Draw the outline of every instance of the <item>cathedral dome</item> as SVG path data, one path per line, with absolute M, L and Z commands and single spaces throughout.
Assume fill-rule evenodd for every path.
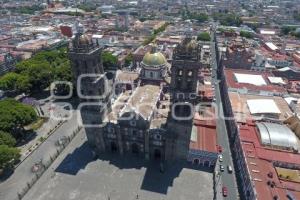
M 187 44 L 186 48 L 189 50 L 196 49 L 198 45 L 197 42 L 198 41 L 192 40 Z
M 158 52 L 157 52 L 155 47 L 153 47 L 152 51 L 145 54 L 145 55 L 142 62 L 145 66 L 154 66 L 152 67 L 164 65 L 167 63 L 165 56 L 162 53 Z
M 78 40 L 80 46 L 83 45 L 87 45 L 91 44 L 91 40 L 90 39 L 87 35 L 83 34 L 82 36 L 81 34 Z

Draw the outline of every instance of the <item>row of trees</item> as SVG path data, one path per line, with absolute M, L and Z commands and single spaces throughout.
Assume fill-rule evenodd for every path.
M 239 16 L 232 13 L 214 13 L 213 16 L 214 20 L 218 20 L 219 21 L 221 25 L 226 26 L 240 26 L 242 23 L 242 21 L 240 17 Z
M 23 137 L 26 131 L 24 129 L 25 126 L 37 120 L 37 115 L 32 107 L 21 103 L 13 99 L 8 99 L 0 101 L 0 169 L 8 168 L 13 167 L 14 161 L 18 160 L 20 156 L 20 152 L 15 146 L 17 140 Z
M 45 51 L 38 53 L 31 58 L 27 60 L 22 61 L 17 64 L 15 72 L 11 72 L 6 74 L 0 78 L 0 90 L 9 91 L 13 91 L 17 93 L 29 93 L 38 92 L 48 87 L 50 83 L 57 80 L 60 81 L 72 81 L 72 76 L 71 69 L 68 57 L 66 48 L 61 48 L 61 49 L 49 51 Z
M 106 70 L 110 69 L 111 70 L 116 70 L 117 68 L 118 63 L 118 59 L 116 55 L 115 57 L 111 52 L 107 52 L 103 51 L 101 56 L 103 64 L 104 69 Z M 131 63 L 133 59 L 133 55 L 131 53 L 127 55 L 125 59 L 125 66 L 128 67 Z
M 43 8 L 41 6 L 37 5 L 32 5 L 34 6 L 30 6 L 18 7 L 9 9 L 11 13 L 12 12 L 15 13 L 28 14 L 32 15 L 33 14 L 37 11 L 41 11 Z
M 197 39 L 199 41 L 210 41 L 211 39 L 210 34 L 207 32 L 202 32 L 198 34 Z
M 249 38 L 253 38 L 253 34 L 251 32 L 245 31 L 240 31 L 240 36 L 242 37 Z
M 181 16 L 183 20 L 191 19 L 192 20 L 196 20 L 200 23 L 202 23 L 208 20 L 209 18 L 209 16 L 207 14 L 203 13 L 190 12 L 190 10 L 186 7 L 182 9 L 181 10 Z
M 296 37 L 300 39 L 300 34 L 299 30 L 297 33 L 297 27 L 293 26 L 284 26 L 282 27 L 281 28 L 281 33 L 284 35 L 289 35 L 289 34 Z
M 143 45 L 147 45 L 154 41 L 157 35 L 162 32 L 165 31 L 166 27 L 170 24 L 168 23 L 163 24 L 161 27 L 160 26 L 157 30 L 156 28 L 151 35 L 152 36 L 147 37 L 143 43 Z

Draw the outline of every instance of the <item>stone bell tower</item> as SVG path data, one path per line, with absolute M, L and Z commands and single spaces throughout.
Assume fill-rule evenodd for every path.
M 88 36 L 84 34 L 84 29 L 82 25 L 77 23 L 75 33 L 69 47 L 69 55 L 74 77 L 74 85 L 77 90 L 77 95 L 81 102 L 78 108 L 81 114 L 82 121 L 87 135 L 88 141 L 91 146 L 97 147 L 101 151 L 105 149 L 104 143 L 101 136 L 99 138 L 99 128 L 103 118 L 107 111 L 110 110 L 111 104 L 110 105 L 112 91 L 113 77 L 104 72 L 101 57 L 102 48 L 98 44 L 94 44 Z
M 170 160 L 175 159 L 186 159 L 188 154 L 190 139 L 191 132 L 193 124 L 194 107 L 197 102 L 198 72 L 201 66 L 200 61 L 200 48 L 197 41 L 193 40 L 191 36 L 188 33 L 183 41 L 183 42 L 176 47 L 173 54 L 173 58 L 171 70 L 171 82 L 170 86 L 171 100 L 171 105 L 170 112 L 168 118 L 168 143 L 166 151 L 167 155 Z

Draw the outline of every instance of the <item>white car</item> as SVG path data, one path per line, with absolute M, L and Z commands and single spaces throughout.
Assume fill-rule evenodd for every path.
M 219 155 L 219 162 L 222 162 L 223 160 L 223 156 L 221 155 Z

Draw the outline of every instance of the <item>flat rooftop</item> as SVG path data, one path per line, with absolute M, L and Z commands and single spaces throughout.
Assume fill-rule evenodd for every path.
M 286 89 L 281 85 L 276 84 L 272 83 L 269 81 L 269 77 L 273 77 L 275 76 L 271 74 L 266 72 L 261 72 L 245 70 L 234 69 L 236 70 L 228 69 L 224 69 L 224 71 L 226 79 L 227 87 L 230 88 L 242 89 L 245 88 L 251 91 L 266 91 L 276 93 L 287 93 Z
M 194 125 L 192 131 L 190 143 L 189 145 L 190 149 L 204 151 L 217 153 L 217 134 L 215 116 L 214 110 L 210 107 L 205 108 L 200 114 L 196 113 L 194 117 Z
M 136 88 L 129 99 L 127 104 L 124 109 L 120 112 L 122 113 L 134 110 L 135 112 L 140 114 L 144 119 L 149 119 L 152 115 L 156 107 L 156 104 L 160 98 L 161 90 L 160 86 L 154 85 L 144 85 Z
M 252 120 L 259 119 L 261 116 L 277 118 L 282 121 L 286 119 L 293 114 L 284 98 L 277 96 L 265 96 L 257 95 L 241 94 L 237 92 L 228 92 L 229 97 L 234 115 L 237 122 L 245 122 L 248 120 Z M 266 103 L 270 103 L 267 106 Z

